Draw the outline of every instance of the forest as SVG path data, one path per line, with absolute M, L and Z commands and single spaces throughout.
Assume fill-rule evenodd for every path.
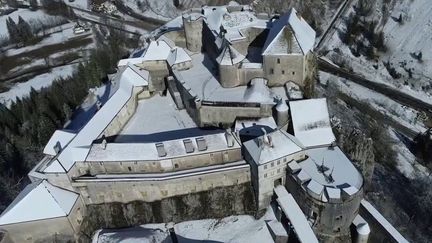
M 28 171 L 42 158 L 42 150 L 53 133 L 57 129 L 61 129 L 68 120 L 73 119 L 73 114 L 87 96 L 89 88 L 99 86 L 105 82 L 108 73 L 114 73 L 118 60 L 128 55 L 126 43 L 131 43 L 124 34 L 110 29 L 108 35 L 99 34 L 97 46 L 91 53 L 87 61 L 80 63 L 72 75 L 68 77 L 56 79 L 50 87 L 37 91 L 33 89 L 27 97 L 19 98 L 9 107 L 0 104 L 0 196 L 0 212 L 4 210 L 18 194 L 29 182 L 27 175 Z

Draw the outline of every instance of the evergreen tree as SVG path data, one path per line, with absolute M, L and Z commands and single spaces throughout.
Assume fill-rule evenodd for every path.
M 19 17 L 18 23 L 17 25 L 19 34 L 22 42 L 28 43 L 29 41 L 33 40 L 34 36 L 31 29 L 30 25 L 20 16 Z
M 33 11 L 38 9 L 38 4 L 37 0 L 29 0 L 30 9 L 33 10 Z
M 63 112 L 65 119 L 65 121 L 67 121 L 71 119 L 73 112 L 70 106 L 66 103 L 64 103 L 63 106 Z
M 48 141 L 56 129 L 56 125 L 55 124 L 47 115 L 43 114 L 42 113 L 39 117 L 38 130 L 38 142 L 40 146 L 44 146 Z
M 17 25 L 16 24 L 14 20 L 10 17 L 8 17 L 7 21 L 6 19 L 6 24 L 9 35 L 11 42 L 15 42 L 16 43 L 21 41 L 20 38 Z

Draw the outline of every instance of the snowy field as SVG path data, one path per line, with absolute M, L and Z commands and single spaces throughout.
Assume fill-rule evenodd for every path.
M 4 15 L 0 16 L 0 36 L 9 36 L 6 24 L 6 20 L 10 17 L 11 18 L 17 23 L 20 16 L 31 25 L 36 23 L 39 22 L 45 23 L 50 22 L 50 20 L 58 18 L 62 18 L 60 17 L 52 16 L 48 15 L 41 10 L 31 11 L 33 10 L 20 8 L 15 11 L 7 15 Z
M 429 49 L 432 44 L 432 6 L 430 0 L 417 0 L 413 1 L 396 1 L 390 17 L 383 18 L 378 6 L 372 13 L 373 19 L 379 22 L 377 29 L 384 31 L 385 43 L 387 47 L 387 51 L 383 53 L 375 60 L 369 60 L 363 56 L 355 57 L 347 46 L 340 41 L 339 31 L 344 31 L 345 26 L 338 26 L 339 32 L 337 30 L 327 44 L 325 43 L 326 48 L 330 52 L 325 56 L 335 62 L 345 62 L 348 66 L 352 67 L 354 72 L 358 73 L 370 80 L 387 84 L 432 104 L 432 53 Z M 392 78 L 382 62 L 388 62 L 401 74 L 401 78 L 397 79 Z M 412 57 L 411 53 L 417 53 L 422 52 L 422 61 L 418 61 Z M 401 13 L 403 17 L 402 25 L 396 21 L 391 17 L 398 17 Z M 412 69 L 412 77 L 410 78 L 407 70 Z M 382 2 L 375 2 L 376 5 L 383 4 Z
M 28 80 L 27 82 L 15 84 L 10 90 L 6 92 L 0 93 L 0 102 L 8 106 L 14 101 L 15 101 L 17 96 L 21 97 L 25 96 L 29 94 L 32 87 L 36 90 L 40 90 L 44 87 L 49 87 L 56 78 L 71 75 L 74 69 L 75 65 L 71 64 L 73 65 L 68 65 L 60 67 L 54 68 L 49 73 L 45 73 Z
M 319 72 L 320 80 L 328 85 L 335 87 L 340 91 L 359 101 L 369 104 L 371 107 L 385 115 L 390 117 L 397 121 L 403 125 L 418 133 L 426 131 L 426 128 L 421 117 L 421 113 L 416 110 L 398 103 L 386 96 L 364 87 L 360 85 L 342 78 L 323 72 Z
M 174 225 L 175 232 L 179 243 L 203 242 L 216 243 L 228 242 L 235 243 L 271 243 L 273 240 L 264 220 L 274 219 L 273 212 L 268 212 L 265 216 L 258 220 L 246 215 L 232 216 L 220 219 L 208 219 L 182 222 Z M 161 242 L 168 243 L 172 242 L 168 232 L 169 225 L 165 224 L 147 224 L 136 227 L 112 231 L 106 230 L 99 231 L 94 235 L 93 243 L 136 243 L 141 242 L 146 243 Z

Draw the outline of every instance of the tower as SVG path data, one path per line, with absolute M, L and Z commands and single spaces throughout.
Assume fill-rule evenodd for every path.
M 203 17 L 202 15 L 199 11 L 192 9 L 191 10 L 187 12 L 182 15 L 184 29 L 187 49 L 193 52 L 200 52 L 202 48 L 202 37 L 203 21 Z

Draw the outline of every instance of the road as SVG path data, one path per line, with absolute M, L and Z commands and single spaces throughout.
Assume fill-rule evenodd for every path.
M 416 97 L 412 96 L 397 89 L 389 86 L 385 84 L 372 81 L 365 78 L 355 73 L 348 71 L 333 64 L 320 57 L 318 59 L 318 66 L 320 70 L 329 73 L 339 76 L 363 86 L 374 91 L 382 94 L 406 106 L 408 106 L 419 111 L 423 111 L 428 117 L 432 117 L 432 105 Z
M 95 12 L 71 6 L 78 18 L 95 23 L 102 25 L 108 26 L 113 28 L 133 34 L 143 34 L 152 31 L 160 26 L 153 22 L 141 21 L 134 21 L 124 20 L 112 17 L 105 14 Z
M 358 109 L 364 114 L 366 114 L 372 117 L 377 121 L 388 125 L 393 128 L 398 132 L 411 139 L 414 139 L 420 132 L 412 129 L 402 124 L 396 120 L 391 117 L 384 114 L 368 105 L 367 103 L 359 101 L 344 93 L 338 91 L 337 97 L 342 100 L 347 104 Z
M 350 5 L 351 7 L 352 0 L 345 0 L 341 5 L 336 13 L 327 29 L 324 32 L 322 36 L 318 42 L 315 48 L 316 51 L 319 51 L 322 45 L 327 39 L 329 37 L 333 36 L 334 32 L 337 28 L 335 27 L 339 20 L 340 20 L 340 16 L 344 15 L 347 11 L 349 8 Z

